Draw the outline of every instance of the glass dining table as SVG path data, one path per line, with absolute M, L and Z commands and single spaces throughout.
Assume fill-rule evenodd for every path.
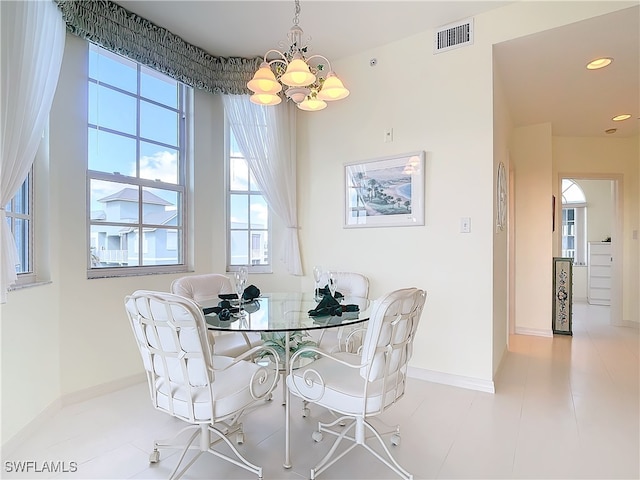
M 338 299 L 341 305 L 350 306 L 340 315 L 310 315 L 309 311 L 316 309 L 319 301 L 312 292 L 279 292 L 277 293 L 263 293 L 256 299 L 242 304 L 240 312 L 234 314 L 228 319 L 222 320 L 215 312 L 207 313 L 213 307 L 218 306 L 220 300 L 213 300 L 199 303 L 205 313 L 205 319 L 210 330 L 225 332 L 254 332 L 265 333 L 310 331 L 344 327 L 369 321 L 370 301 L 366 298 L 347 296 Z M 290 396 L 288 390 L 284 385 L 285 423 L 285 451 L 284 468 L 291 468 L 290 453 Z M 289 354 L 284 354 L 284 366 L 283 383 L 289 370 Z M 290 335 L 284 335 L 285 345 L 284 351 L 290 353 Z M 232 307 L 238 307 L 237 300 L 232 302 Z

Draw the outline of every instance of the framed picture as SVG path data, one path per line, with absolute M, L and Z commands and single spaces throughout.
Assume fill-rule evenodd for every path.
M 553 257 L 553 324 L 552 326 L 554 334 L 572 335 L 572 272 L 573 258 L 566 257 Z
M 345 228 L 368 227 L 411 226 L 424 225 L 424 172 L 425 154 L 422 151 L 381 158 L 360 162 L 345 163 L 345 179 L 344 224 Z

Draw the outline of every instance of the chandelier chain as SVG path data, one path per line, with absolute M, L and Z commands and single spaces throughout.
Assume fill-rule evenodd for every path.
M 299 25 L 299 17 L 301 9 L 300 6 L 299 0 L 295 0 L 295 14 L 293 20 L 293 24 L 297 26 Z

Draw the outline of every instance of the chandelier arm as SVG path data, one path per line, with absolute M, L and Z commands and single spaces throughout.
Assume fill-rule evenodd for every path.
M 263 61 L 269 64 L 270 65 L 277 62 L 284 63 L 286 66 L 289 63 L 286 57 L 283 53 L 278 50 L 274 49 L 270 49 L 272 50 L 267 51 L 264 56 Z M 269 60 L 267 58 L 270 53 L 276 53 L 280 58 Z
M 329 60 L 325 57 L 322 55 L 316 54 L 306 58 L 306 62 L 308 63 L 311 60 L 315 58 L 319 58 L 323 60 L 326 62 L 328 69 L 329 72 L 333 71 Z

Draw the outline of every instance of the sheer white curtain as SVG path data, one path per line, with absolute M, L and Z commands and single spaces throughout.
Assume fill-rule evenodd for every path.
M 17 192 L 30 170 L 47 122 L 60 72 L 65 40 L 65 25 L 59 10 L 51 0 L 0 2 L 1 15 L 1 124 L 2 136 L 0 169 L 0 303 L 6 302 L 6 291 L 16 280 L 16 266 L 18 259 L 15 243 L 7 222 L 4 208 Z
M 251 103 L 248 95 L 224 95 L 223 100 L 229 123 L 243 156 L 248 159 L 250 168 L 270 208 L 286 225 L 285 243 L 283 253 L 283 259 L 290 274 L 302 275 L 298 233 L 296 182 L 295 108 L 286 101 L 276 106 L 265 107 Z

